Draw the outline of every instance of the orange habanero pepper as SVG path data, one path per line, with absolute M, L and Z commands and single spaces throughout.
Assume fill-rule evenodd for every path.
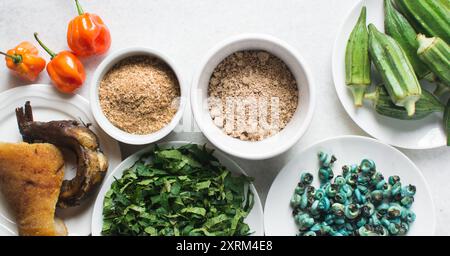
M 68 26 L 67 37 L 68 44 L 70 48 L 76 55 L 84 57 L 103 54 L 103 53 L 107 52 L 111 44 L 111 36 L 109 30 L 98 15 L 95 14 L 85 13 L 77 0 L 75 0 L 79 16 L 78 16 L 71 20 Z
M 39 43 L 51 57 L 51 61 L 47 64 L 47 71 L 51 79 L 55 85 L 58 90 L 65 93 L 72 93 L 77 89 L 82 86 L 86 78 L 86 75 L 83 64 L 80 61 L 75 55 L 68 51 L 63 51 L 56 54 L 44 45 L 38 37 L 38 33 L 34 33 L 35 38 Z
M 35 81 L 41 71 L 45 68 L 46 62 L 43 58 L 38 55 L 38 49 L 34 45 L 27 41 L 21 43 L 14 48 L 9 50 L 5 53 L 0 51 L 0 54 L 5 56 L 6 63 L 7 67 L 20 77 L 30 81 Z

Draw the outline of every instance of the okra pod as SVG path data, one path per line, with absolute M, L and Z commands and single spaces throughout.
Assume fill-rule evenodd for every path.
M 345 63 L 346 77 L 346 83 L 353 95 L 355 106 L 362 106 L 362 103 L 366 89 L 371 83 L 371 66 L 368 47 L 369 41 L 369 37 L 366 25 L 366 7 L 363 7 L 358 20 L 349 37 L 346 49 Z
M 395 0 L 395 3 L 398 8 L 412 24 L 415 28 L 417 32 L 423 33 L 429 36 L 435 36 L 440 37 L 448 43 L 450 43 L 450 7 L 450 0 Z
M 450 46 L 444 41 L 438 37 L 428 38 L 424 35 L 420 34 L 417 37 L 417 39 L 419 46 L 417 53 L 419 57 L 422 61 L 428 65 L 428 66 L 439 79 L 446 85 L 450 87 Z
M 374 24 L 369 24 L 369 49 L 372 60 L 381 77 L 390 96 L 392 101 L 395 105 L 403 107 L 407 110 L 408 116 L 413 116 L 415 112 L 415 104 L 420 98 L 422 91 L 418 80 L 413 68 L 401 46 L 393 38 L 378 31 Z
M 434 95 L 427 91 L 423 89 L 421 98 L 416 102 L 416 111 L 413 116 L 409 116 L 406 110 L 402 107 L 397 106 L 393 104 L 389 95 L 387 91 L 383 85 L 377 85 L 375 91 L 365 94 L 365 99 L 372 100 L 376 112 L 381 115 L 397 119 L 404 120 L 419 120 L 424 118 L 428 116 L 433 113 L 440 112 L 444 112 L 445 107 Z
M 386 34 L 390 36 L 396 40 L 400 45 L 405 52 L 415 71 L 418 78 L 422 79 L 427 76 L 430 72 L 429 68 L 422 61 L 417 55 L 417 51 L 419 44 L 416 39 L 417 33 L 404 16 L 394 8 L 392 0 L 384 0 L 385 22 L 384 21 Z

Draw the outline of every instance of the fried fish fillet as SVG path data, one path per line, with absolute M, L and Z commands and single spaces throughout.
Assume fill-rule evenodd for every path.
M 20 143 L 16 144 L 4 143 L 0 143 L 0 190 L 15 214 L 17 224 L 20 235 L 37 236 L 58 236 L 67 235 L 67 230 L 64 224 L 61 220 L 55 219 L 55 209 L 63 179 L 64 173 L 64 160 L 60 150 L 51 144 L 34 144 Z

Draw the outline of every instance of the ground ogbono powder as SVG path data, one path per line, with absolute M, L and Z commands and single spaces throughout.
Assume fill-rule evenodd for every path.
M 158 58 L 147 56 L 132 56 L 120 61 L 104 76 L 100 84 L 99 91 L 99 98 L 101 107 L 105 115 L 113 125 L 124 131 L 129 133 L 143 135 L 152 133 L 161 129 L 169 123 L 177 112 L 179 105 L 180 89 L 178 81 L 174 72 L 167 64 Z
M 241 51 L 232 54 L 223 60 L 215 69 L 210 79 L 208 91 L 208 100 L 210 114 L 216 126 L 220 128 L 229 136 L 247 141 L 259 141 L 274 135 L 283 129 L 291 119 L 298 107 L 298 86 L 295 78 L 285 63 L 277 57 L 265 51 Z

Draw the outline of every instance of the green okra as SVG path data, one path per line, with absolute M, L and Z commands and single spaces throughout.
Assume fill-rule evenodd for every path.
M 421 79 L 426 77 L 430 72 L 429 68 L 422 61 L 417 55 L 417 51 L 419 44 L 416 39 L 417 33 L 404 16 L 394 8 L 392 0 L 384 0 L 385 22 L 384 20 L 386 34 L 390 36 L 396 40 L 400 45 L 405 52 L 415 71 L 418 78 Z
M 450 87 L 449 87 L 445 85 L 440 82 L 437 82 L 436 87 L 433 93 L 435 95 L 439 97 L 440 97 L 448 93 L 449 91 L 450 93 Z
M 404 120 L 419 120 L 424 118 L 428 116 L 433 113 L 440 113 L 444 112 L 445 106 L 434 95 L 424 89 L 420 98 L 416 103 L 416 110 L 414 116 L 409 116 L 406 110 L 402 107 L 397 106 L 393 104 L 389 95 L 387 91 L 383 85 L 378 85 L 374 91 L 370 93 L 366 93 L 365 98 L 373 101 L 374 108 L 377 113 L 381 115 L 397 119 Z
M 441 80 L 443 84 L 450 87 L 450 46 L 444 41 L 438 37 L 428 38 L 424 35 L 420 34 L 417 37 L 417 39 L 419 46 L 417 53 L 420 59 L 425 63 L 426 63 L 433 73 Z
M 358 20 L 349 37 L 346 49 L 345 63 L 346 77 L 346 83 L 353 95 L 355 106 L 362 106 L 365 91 L 371 83 L 371 65 L 368 47 L 369 41 L 369 37 L 366 25 L 366 18 L 367 14 L 366 7 L 363 7 Z
M 450 0 L 394 0 L 397 7 L 411 23 L 415 28 L 417 32 L 423 33 L 429 36 L 435 36 L 440 37 L 448 43 L 450 43 Z
M 423 79 L 431 83 L 434 83 L 436 86 L 433 92 L 434 95 L 438 97 L 442 96 L 447 93 L 450 92 L 450 87 L 446 86 L 433 72 L 431 72 L 427 74 Z
M 407 110 L 408 116 L 413 116 L 415 112 L 415 103 L 419 100 L 422 93 L 421 87 L 413 68 L 405 53 L 399 44 L 393 38 L 378 31 L 374 24 L 369 24 L 369 49 L 371 58 L 383 81 L 392 101 L 395 105 L 403 107 Z

